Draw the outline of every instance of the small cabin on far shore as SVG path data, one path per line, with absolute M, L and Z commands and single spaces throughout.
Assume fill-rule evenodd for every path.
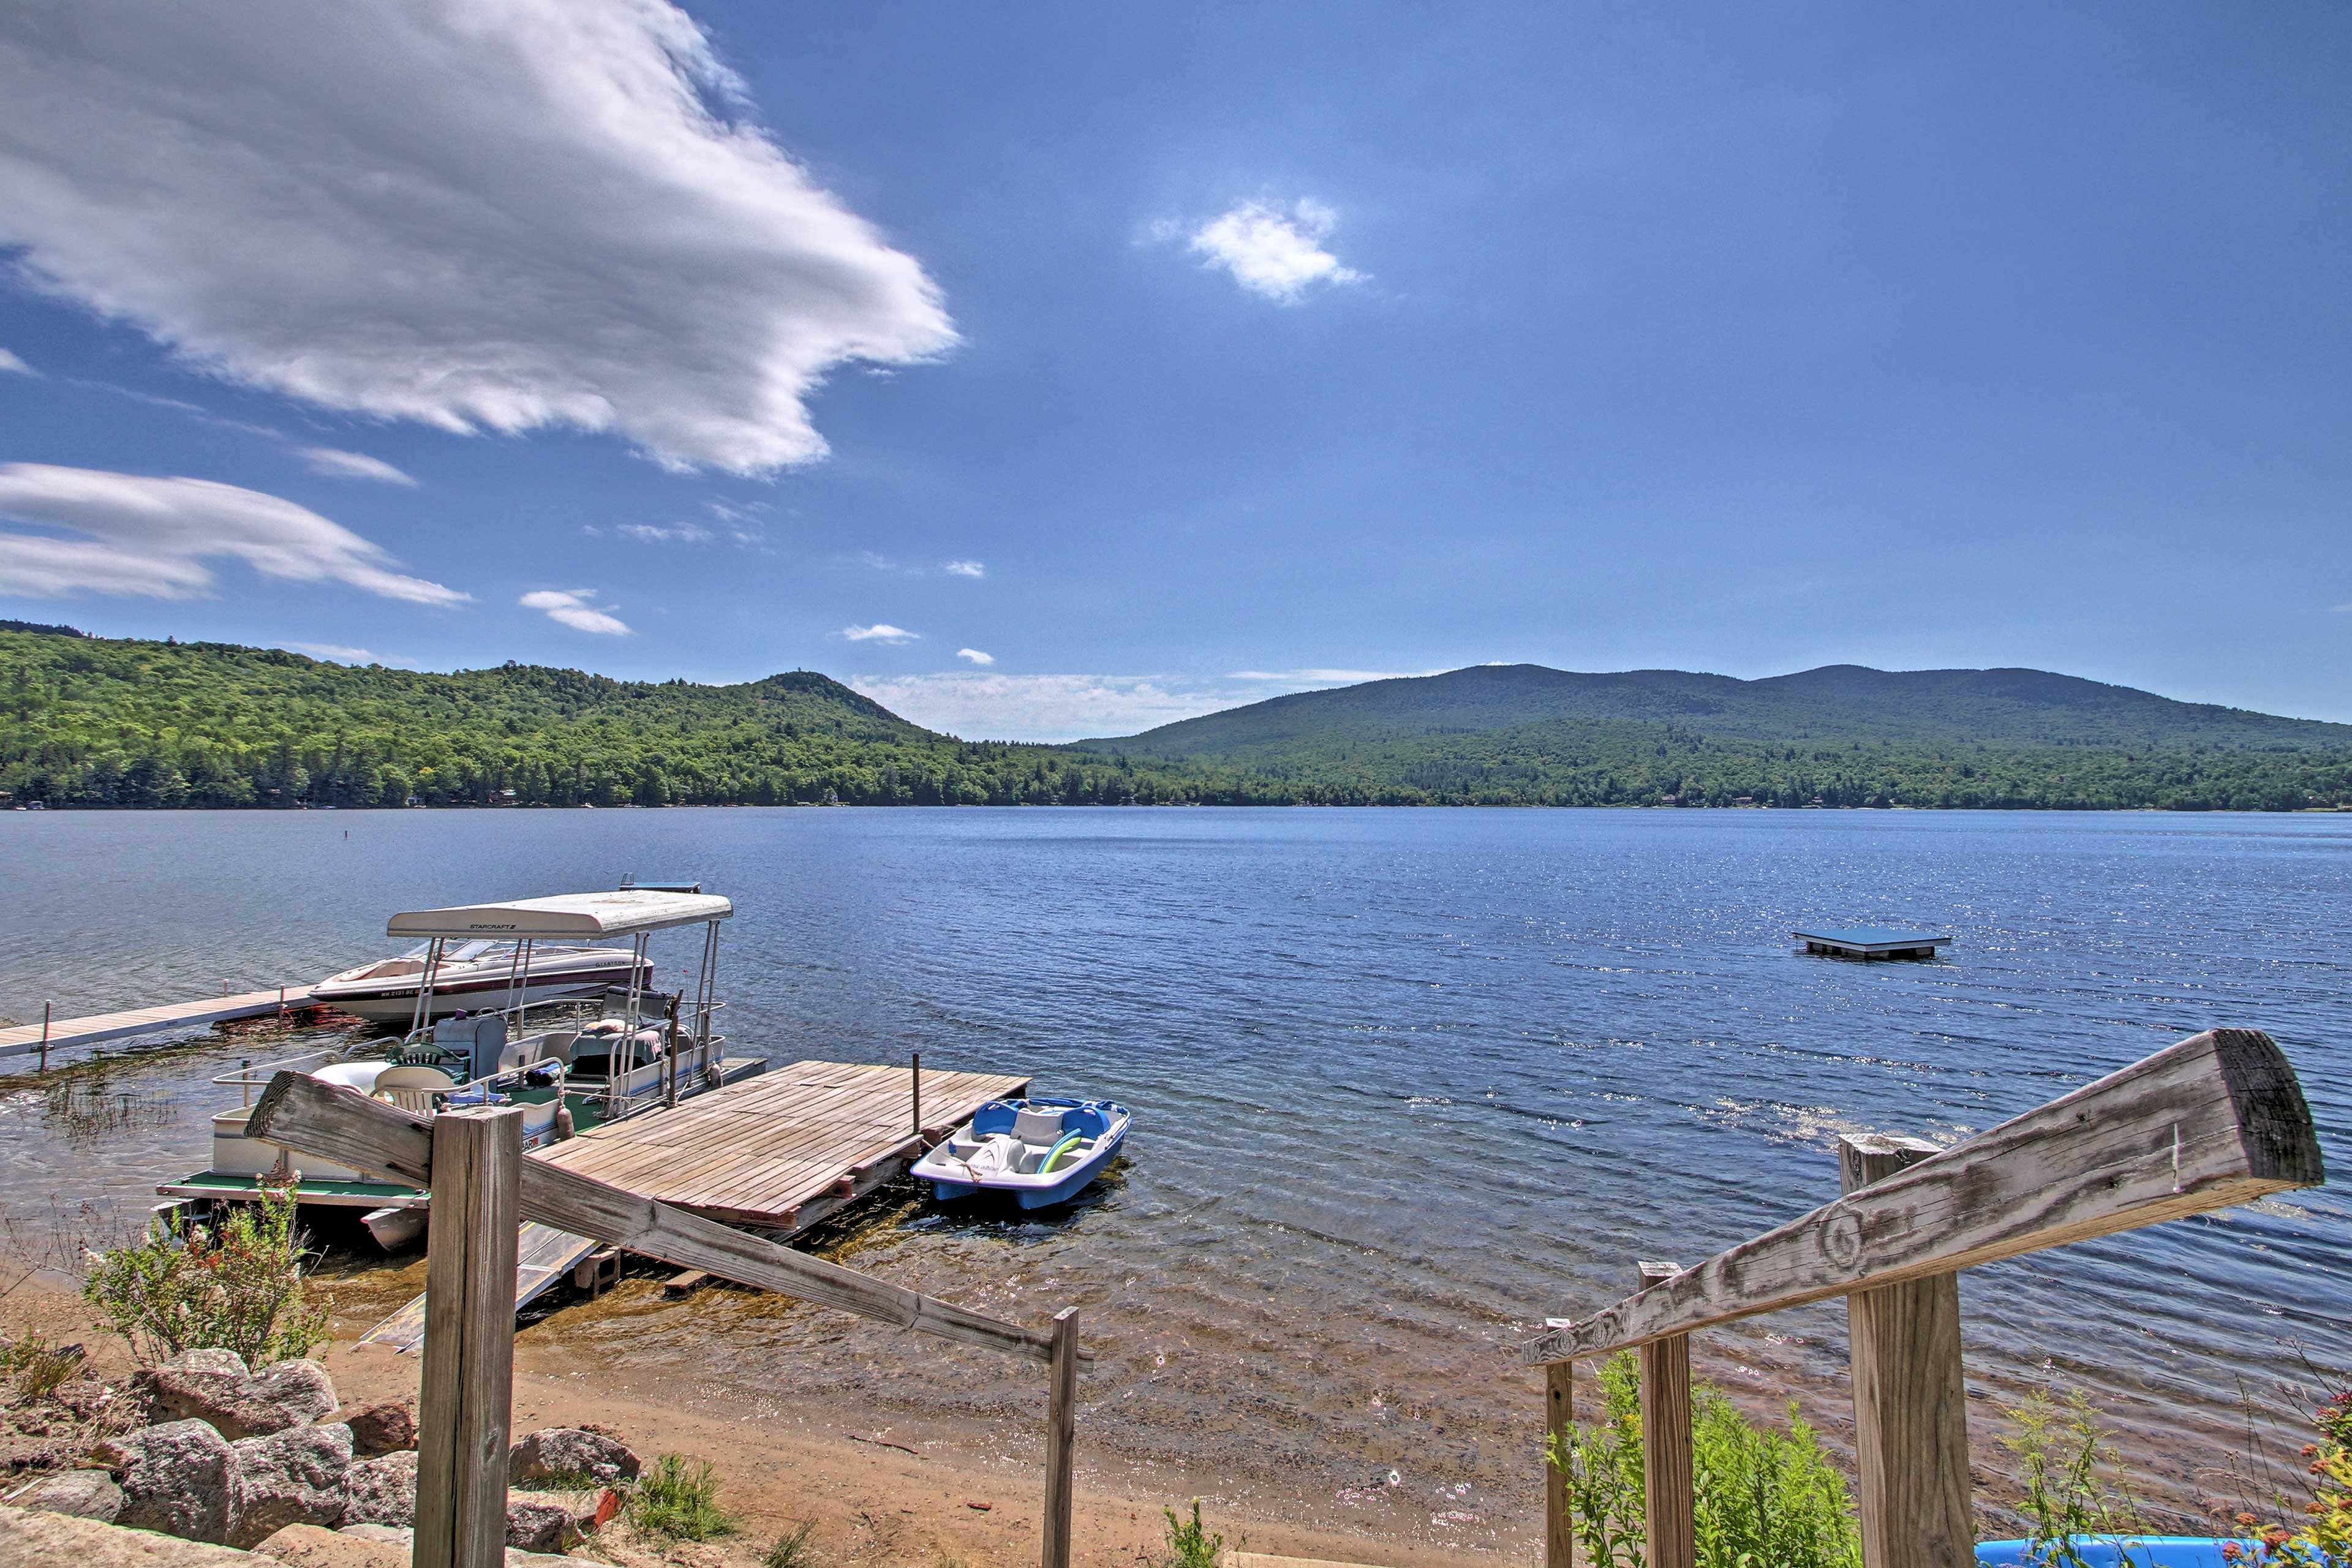
M 1805 951 L 1811 954 L 1864 959 L 1931 959 L 1937 956 L 1938 947 L 1953 942 L 1952 936 L 1876 927 L 1837 928 L 1811 932 L 1800 931 L 1791 933 L 1805 943 Z

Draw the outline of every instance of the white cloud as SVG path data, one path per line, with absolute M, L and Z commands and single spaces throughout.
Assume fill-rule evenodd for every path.
M 418 481 L 392 464 L 364 454 L 323 447 L 302 447 L 297 452 L 313 471 L 331 477 L 368 480 L 415 488 Z
M 616 433 L 667 466 L 761 474 L 825 454 L 807 405 L 829 369 L 845 363 L 908 363 L 943 353 L 957 341 L 935 284 L 751 122 L 747 94 L 697 22 L 666 0 L 416 0 L 399 5 L 320 5 L 310 0 L 222 0 L 202 5 L 81 0 L 0 10 L 0 241 L 32 284 L 150 333 L 195 369 L 336 410 L 509 434 L 553 426 Z
M 279 647 L 323 660 L 355 665 L 379 664 L 387 666 L 415 668 L 419 661 L 412 658 L 402 656 L 383 656 L 363 648 L 331 643 L 284 642 Z
M 975 579 L 985 578 L 986 569 L 983 563 L 971 560 L 956 560 L 944 563 L 941 570 L 949 574 Z
M 471 596 L 436 583 L 393 572 L 394 559 L 383 549 L 317 513 L 283 499 L 215 481 L 17 463 L 0 466 L 0 517 L 81 537 L 0 532 L 0 592 L 42 597 L 89 593 L 173 598 L 206 597 L 214 583 L 205 560 L 234 556 L 269 577 L 296 581 L 338 581 L 383 597 L 438 606 L 464 602 Z
M 995 661 L 994 657 L 987 652 L 969 647 L 957 649 L 956 657 L 977 666 L 986 667 L 993 665 Z
M 1299 689 L 1344 686 L 1381 680 L 1420 678 L 1444 673 L 1452 666 L 1433 669 L 1391 671 L 1329 668 L 1312 668 L 1281 671 L 1244 670 L 1232 672 L 1231 679 L 1249 681 L 1276 683 Z
M 1223 268 L 1244 289 L 1281 304 L 1296 304 L 1312 284 L 1354 284 L 1367 276 L 1343 265 L 1325 245 L 1337 226 L 1337 213 L 1318 202 L 1302 199 L 1286 210 L 1264 201 L 1244 201 L 1189 233 L 1187 247 L 1210 267 Z
M 709 530 L 693 522 L 684 521 L 667 526 L 635 523 L 619 525 L 613 531 L 618 535 L 646 543 L 679 542 L 707 542 L 714 536 Z
M 0 346 L 0 374 L 16 374 L 28 375 L 38 375 L 28 363 L 14 353 Z
M 856 675 L 847 679 L 852 688 L 918 724 L 963 737 L 1025 741 L 1062 741 L 1127 734 L 1260 700 L 1265 692 L 1227 690 L 1171 677 L 1076 674 L 1004 675 L 975 670 L 900 675 Z
M 552 620 L 577 630 L 600 635 L 630 635 L 632 628 L 610 613 L 618 605 L 597 606 L 591 602 L 598 595 L 594 588 L 566 590 L 540 590 L 523 594 L 517 603 L 522 607 L 543 612 Z
M 854 642 L 878 642 L 894 646 L 901 645 L 919 638 L 920 634 L 884 623 L 868 626 L 853 626 L 844 628 L 838 636 Z

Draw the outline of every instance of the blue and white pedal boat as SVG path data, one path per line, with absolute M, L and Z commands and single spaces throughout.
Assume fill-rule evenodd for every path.
M 935 1198 L 944 1201 L 969 1197 L 984 1191 L 1008 1193 L 1024 1208 L 1041 1208 L 1069 1200 L 1095 1180 L 1115 1157 L 1129 1130 L 1132 1114 L 1123 1106 L 1108 1100 L 1030 1098 L 992 1100 L 980 1108 L 971 1121 L 925 1154 L 913 1167 L 913 1174 L 932 1184 Z

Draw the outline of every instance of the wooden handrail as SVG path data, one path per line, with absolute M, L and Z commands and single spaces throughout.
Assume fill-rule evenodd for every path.
M 2310 1111 L 2291 1068 L 2269 1036 L 2252 1029 L 2217 1029 L 2191 1037 L 1728 1250 L 1582 1321 L 1548 1320 L 1547 1331 L 1522 1349 L 1528 1365 L 1573 1361 L 1858 1290 L 1885 1287 L 2324 1183 L 2325 1170 Z
M 1058 1336 L 994 1319 L 776 1244 L 684 1210 L 525 1156 L 516 1207 L 520 1217 L 706 1273 L 959 1342 L 1051 1363 Z M 249 1116 L 247 1134 L 342 1165 L 429 1188 L 432 1184 L 432 1122 L 362 1095 L 289 1070 L 278 1072 Z M 1091 1363 L 1093 1353 L 1079 1349 L 1075 1359 Z

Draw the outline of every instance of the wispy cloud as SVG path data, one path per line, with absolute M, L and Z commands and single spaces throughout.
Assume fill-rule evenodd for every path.
M 324 517 L 282 498 L 215 481 L 19 463 L 0 466 L 0 517 L 78 537 L 0 531 L 0 585 L 17 595 L 50 597 L 89 593 L 180 599 L 209 596 L 215 581 L 205 561 L 224 557 L 241 560 L 264 575 L 289 581 L 337 581 L 383 597 L 442 607 L 467 601 L 470 595 L 435 582 L 396 573 L 389 552 Z
M 1327 245 L 1338 225 L 1335 210 L 1312 199 L 1301 199 L 1286 208 L 1262 200 L 1244 201 L 1186 233 L 1187 247 L 1208 266 L 1226 270 L 1245 290 L 1284 305 L 1299 303 L 1310 287 L 1363 282 L 1366 275 L 1344 265 Z
M 709 529 L 689 521 L 679 521 L 667 526 L 635 523 L 619 525 L 613 531 L 617 535 L 645 543 L 686 542 L 707 542 L 714 537 Z
M 83 0 L 72 26 L 0 21 L 0 100 L 10 106 L 0 176 L 0 242 L 33 285 L 142 330 L 197 370 L 328 408 L 463 431 L 565 427 L 614 433 L 665 466 L 761 475 L 825 455 L 809 405 L 828 372 L 846 363 L 912 364 L 957 342 L 936 284 L 756 124 L 747 86 L 719 58 L 702 25 L 667 0 L 421 0 L 399 6 L 320 6 L 309 0 L 244 0 L 229 18 L 209 7 Z
M 1444 668 L 1399 671 L 1330 668 L 1308 668 L 1281 671 L 1242 670 L 1231 672 L 1230 679 L 1277 684 L 1298 689 L 1346 686 L 1381 680 L 1418 678 L 1444 673 Z
M 278 644 L 281 647 L 323 660 L 353 665 L 379 664 L 390 667 L 415 668 L 419 661 L 411 657 L 380 655 L 367 649 L 338 644 L 290 641 Z
M 871 626 L 851 626 L 845 628 L 837 635 L 851 642 L 876 642 L 892 646 L 898 646 L 919 638 L 920 634 L 885 623 L 878 623 Z
M 4 347 L 0 347 L 0 374 L 13 374 L 31 376 L 39 374 L 28 363 L 16 354 Z
M 523 594 L 517 603 L 522 607 L 541 612 L 556 622 L 577 630 L 598 635 L 629 635 L 632 629 L 611 612 L 620 607 L 615 605 L 597 605 L 592 602 L 599 596 L 595 588 L 564 590 L 540 590 Z
M 1127 734 L 1264 699 L 1264 690 L 1237 690 L 1168 676 L 1070 674 L 1009 675 L 976 670 L 921 674 L 851 676 L 848 685 L 918 724 L 968 738 L 1050 742 Z
M 419 481 L 390 463 L 362 453 L 324 447 L 301 447 L 297 453 L 312 470 L 329 477 L 360 479 L 414 488 Z
M 972 560 L 953 560 L 943 563 L 941 570 L 948 574 L 974 579 L 984 578 L 987 574 L 984 563 Z
M 993 665 L 995 661 L 993 655 L 969 647 L 957 649 L 956 657 L 977 666 L 985 667 Z
M 872 550 L 864 550 L 845 558 L 874 571 L 902 575 L 918 576 L 926 575 L 934 571 L 946 574 L 971 579 L 983 579 L 987 574 L 985 564 L 975 560 L 952 560 L 932 567 L 920 563 L 906 563 L 886 553 Z

